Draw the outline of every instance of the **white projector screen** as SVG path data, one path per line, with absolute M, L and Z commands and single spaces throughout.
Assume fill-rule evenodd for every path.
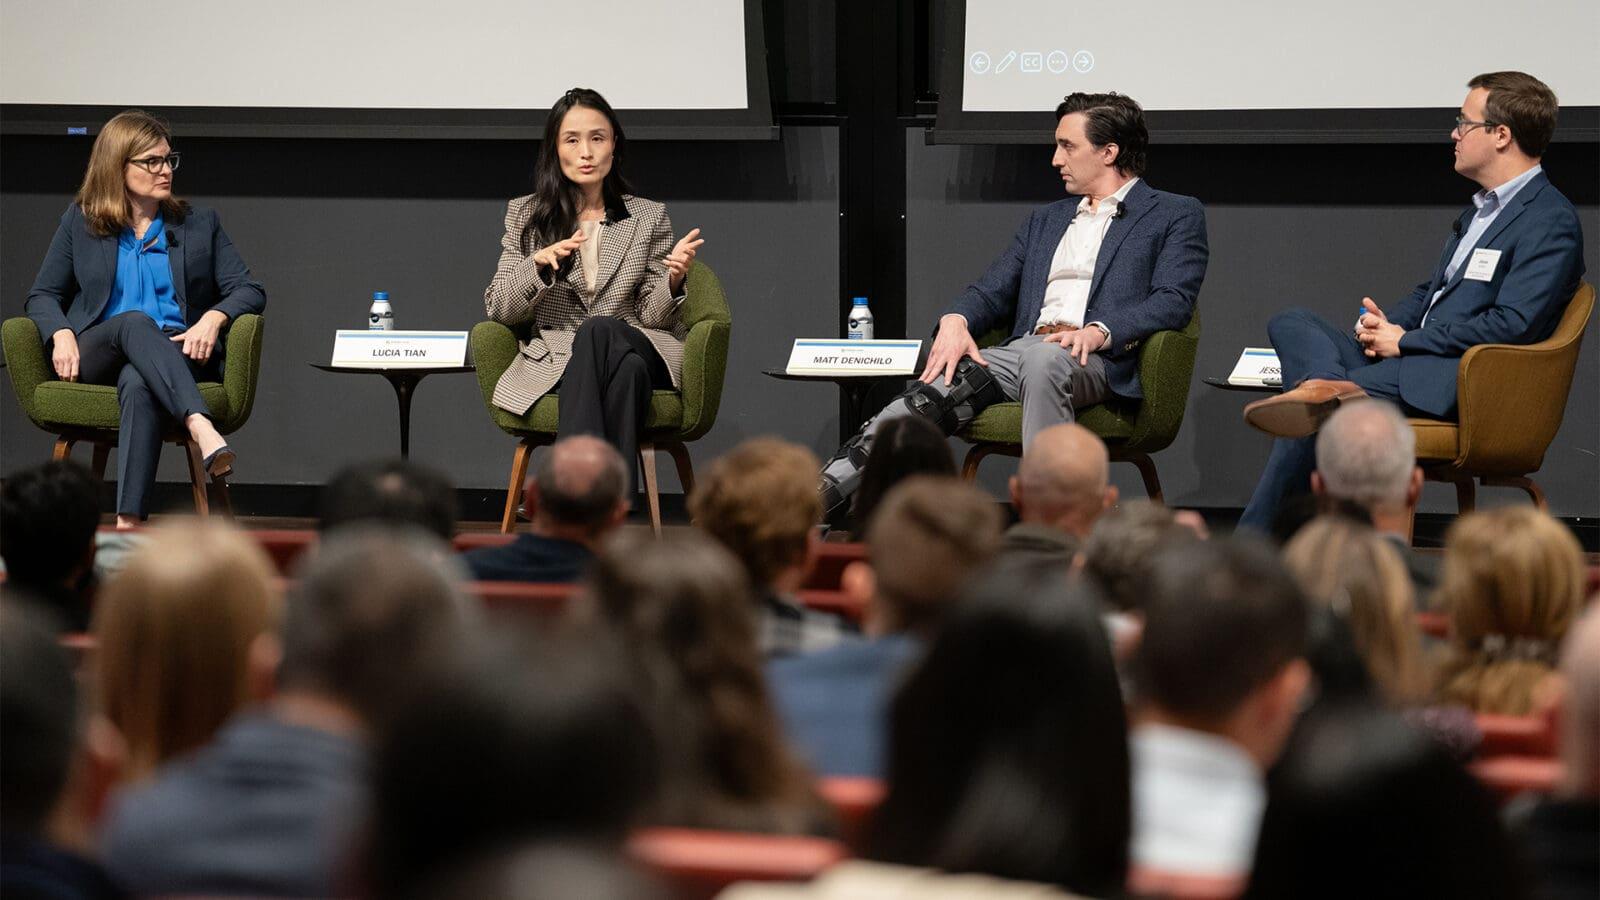
M 1527 70 L 1551 85 L 1565 108 L 1600 107 L 1600 82 L 1594 63 L 1600 56 L 1600 4 L 1592 0 L 1526 0 L 1511 6 L 1500 0 L 1344 0 L 1338 3 L 1287 3 L 1280 0 L 1148 0 L 1135 4 L 1062 3 L 1058 0 L 982 0 L 968 3 L 953 2 L 964 21 L 948 23 L 940 112 L 955 98 L 959 114 L 1049 113 L 1067 92 L 1116 90 L 1136 98 L 1149 112 L 1298 111 L 1309 124 L 1315 110 L 1431 110 L 1457 107 L 1472 74 L 1503 69 Z
M 458 0 L 422 3 L 411 0 L 281 0 L 247 3 L 236 0 L 157 0 L 122 4 L 96 0 L 5 0 L 0 5 L 0 101 L 7 109 L 150 107 L 161 110 L 267 110 L 264 121 L 283 122 L 285 110 L 315 111 L 307 121 L 329 122 L 328 110 L 389 110 L 389 122 L 402 122 L 404 110 L 423 123 L 438 111 L 541 111 L 573 85 L 597 88 L 618 110 L 692 113 L 695 120 L 749 121 L 753 109 L 771 125 L 762 48 L 746 46 L 760 0 L 698 0 L 666 4 L 656 0 L 593 0 L 583 3 L 536 0 Z M 219 121 L 240 122 L 249 117 L 219 113 Z M 759 80 L 752 78 L 753 60 L 761 63 Z

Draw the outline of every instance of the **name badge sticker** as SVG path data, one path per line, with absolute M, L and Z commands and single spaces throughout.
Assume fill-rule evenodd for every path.
M 1503 251 L 1497 250 L 1480 248 L 1473 251 L 1462 278 L 1466 279 L 1486 282 L 1492 280 L 1497 264 Z

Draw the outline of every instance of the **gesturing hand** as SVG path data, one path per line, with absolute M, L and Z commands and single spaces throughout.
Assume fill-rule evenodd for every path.
M 1361 344 L 1365 355 L 1370 358 L 1392 358 L 1400 355 L 1399 340 L 1406 330 L 1391 323 L 1383 312 L 1370 297 L 1365 297 L 1362 303 L 1364 311 L 1359 321 L 1356 337 Z
M 564 260 L 583 245 L 586 239 L 583 229 L 579 227 L 571 237 L 540 249 L 533 254 L 533 258 L 538 266 L 553 269 L 557 269 L 562 265 Z
M 941 318 L 939 331 L 930 350 L 926 367 L 920 377 L 921 383 L 931 383 L 942 375 L 946 387 L 951 384 L 957 367 L 963 358 L 970 357 L 981 365 L 988 366 L 970 334 L 965 317 L 958 314 L 948 314 Z
M 61 381 L 74 382 L 78 380 L 80 356 L 74 332 L 64 327 L 52 335 L 52 368 Z
M 208 361 L 215 347 L 221 326 L 227 321 L 227 316 L 223 313 L 212 310 L 206 313 L 192 327 L 180 334 L 173 336 L 170 340 L 180 343 L 183 355 L 200 363 Z
M 677 242 L 664 261 L 669 273 L 671 292 L 677 294 L 697 254 L 697 250 L 705 241 L 699 238 L 700 228 L 694 228 Z
M 1044 343 L 1056 343 L 1072 354 L 1080 366 L 1085 366 L 1089 355 L 1102 347 L 1105 342 L 1105 335 L 1098 327 L 1087 327 L 1070 331 L 1057 332 L 1044 336 Z

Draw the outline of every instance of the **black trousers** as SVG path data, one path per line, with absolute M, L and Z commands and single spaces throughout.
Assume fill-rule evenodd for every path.
M 559 395 L 558 438 L 584 434 L 602 437 L 617 448 L 630 475 L 628 492 L 631 496 L 639 438 L 647 418 L 653 388 L 671 389 L 671 377 L 667 366 L 643 332 L 621 320 L 607 316 L 594 316 L 584 321 L 576 331 L 571 354 L 557 387 Z
M 148 316 L 140 312 L 127 312 L 91 326 L 77 335 L 80 357 L 80 381 L 90 384 L 116 385 L 120 410 L 117 513 L 142 519 L 148 517 L 148 499 L 156 479 L 163 428 L 169 416 L 181 424 L 189 414 L 211 414 L 196 384 L 199 380 L 216 378 L 216 356 L 203 365 L 183 356 L 180 345 L 170 339 L 176 332 L 166 333 Z

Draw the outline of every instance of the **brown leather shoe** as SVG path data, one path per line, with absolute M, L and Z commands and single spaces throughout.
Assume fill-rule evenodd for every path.
M 1342 380 L 1309 379 L 1296 387 L 1276 396 L 1252 402 L 1245 407 L 1243 412 L 1246 422 L 1259 430 L 1278 437 L 1298 438 L 1314 434 L 1324 421 L 1343 403 L 1368 398 L 1367 394 L 1355 383 Z

